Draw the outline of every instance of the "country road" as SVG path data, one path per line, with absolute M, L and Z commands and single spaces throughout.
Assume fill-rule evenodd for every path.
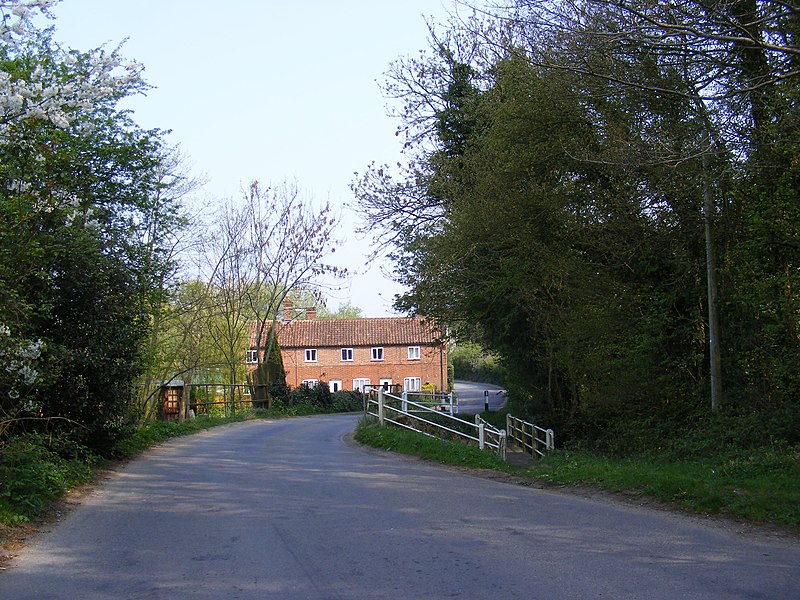
M 800 544 L 795 540 L 752 539 L 686 517 L 499 482 L 397 455 L 365 449 L 345 439 L 358 417 L 345 415 L 267 421 L 259 420 L 222 427 L 164 444 L 121 468 L 50 532 L 35 539 L 0 577 L 0 600 L 93 599 L 397 599 L 489 598 L 703 600 L 749 598 L 797 600 L 800 593 Z
M 458 397 L 458 409 L 460 414 L 478 414 L 484 411 L 486 402 L 488 400 L 490 410 L 495 411 L 499 410 L 505 406 L 506 402 L 506 397 L 502 387 L 491 384 L 463 381 L 456 380 L 454 384 L 455 391 Z

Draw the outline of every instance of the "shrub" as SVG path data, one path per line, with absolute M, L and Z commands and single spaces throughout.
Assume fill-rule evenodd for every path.
M 64 437 L 47 436 L 40 434 L 27 434 L 13 438 L 0 449 L 0 522 L 10 526 L 25 522 L 39 515 L 48 504 L 60 497 L 62 493 L 76 485 L 91 480 L 94 465 L 98 465 L 98 459 L 83 448 Z
M 341 413 L 348 412 L 357 412 L 363 410 L 363 396 L 361 392 L 357 391 L 338 391 L 333 396 L 333 401 L 331 407 L 331 412 Z

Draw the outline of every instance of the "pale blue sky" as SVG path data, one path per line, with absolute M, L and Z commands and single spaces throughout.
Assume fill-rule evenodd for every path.
M 349 186 L 356 171 L 363 172 L 370 162 L 393 164 L 402 159 L 401 140 L 394 136 L 398 122 L 386 116 L 389 100 L 383 97 L 378 85 L 391 61 L 427 48 L 426 16 L 442 22 L 451 6 L 450 0 L 358 0 L 328 1 L 228 0 L 224 3 L 201 0 L 64 0 L 54 8 L 57 40 L 82 51 L 107 43 L 111 49 L 127 37 L 122 54 L 145 65 L 146 80 L 156 88 L 130 104 L 141 127 L 171 129 L 170 142 L 180 145 L 198 173 L 206 173 L 211 180 L 200 194 L 210 198 L 238 197 L 241 186 L 256 178 L 264 184 L 296 179 L 302 189 L 318 201 L 329 199 L 336 208 L 353 201 Z M 328 302 L 334 310 L 342 300 L 362 308 L 364 317 L 391 315 L 391 299 L 401 289 L 382 275 L 380 265 L 365 267 L 370 242 L 350 233 L 357 222 L 354 213 L 344 211 L 341 234 L 347 234 L 347 246 L 335 254 L 341 265 L 355 272 L 349 285 Z

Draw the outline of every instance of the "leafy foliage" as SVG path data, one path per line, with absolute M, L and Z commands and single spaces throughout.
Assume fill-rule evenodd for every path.
M 63 438 L 29 434 L 16 437 L 9 443 L 0 448 L 0 522 L 11 526 L 25 522 L 39 515 L 44 508 L 67 490 L 90 479 L 97 461 L 87 450 Z
M 490 383 L 503 386 L 504 376 L 504 370 L 497 357 L 485 352 L 479 345 L 465 343 L 456 345 L 448 351 L 448 364 L 453 367 L 454 379 Z
M 543 3 L 520 0 L 498 9 L 483 23 L 457 21 L 433 41 L 430 55 L 393 66 L 388 87 L 405 105 L 403 131 L 410 132 L 405 181 L 398 183 L 383 169 L 371 169 L 354 188 L 370 228 L 390 222 L 398 279 L 408 290 L 396 307 L 445 322 L 459 340 L 475 342 L 503 359 L 512 402 L 526 416 L 556 428 L 562 440 L 609 447 L 636 431 L 642 446 L 704 416 L 709 405 L 710 313 L 717 306 L 720 317 L 725 417 L 744 422 L 753 416 L 781 415 L 791 425 L 774 429 L 781 439 L 794 443 L 798 429 L 798 313 L 798 208 L 796 14 L 781 3 L 621 3 L 592 0 Z
M 163 283 L 175 264 L 162 245 L 159 228 L 180 222 L 174 203 L 162 199 L 164 169 L 169 153 L 160 130 L 144 131 L 115 106 L 122 98 L 145 89 L 139 65 L 124 63 L 119 53 L 65 51 L 51 40 L 52 32 L 35 30 L 30 19 L 40 2 L 2 2 L 4 29 L 14 14 L 21 23 L 6 31 L 0 42 L 0 83 L 8 88 L 9 100 L 0 110 L 0 293 L 5 299 L 0 308 L 0 325 L 5 334 L 0 344 L 0 436 L 28 430 L 61 428 L 100 452 L 108 451 L 117 437 L 127 433 L 135 382 L 144 366 L 144 342 L 151 328 L 151 309 L 163 301 Z

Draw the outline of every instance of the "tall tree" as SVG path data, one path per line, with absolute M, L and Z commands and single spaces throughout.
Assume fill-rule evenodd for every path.
M 166 150 L 162 132 L 141 130 L 117 105 L 120 99 L 146 89 L 138 64 L 124 62 L 119 50 L 66 51 L 52 41 L 53 30 L 38 30 L 32 23 L 36 12 L 52 2 L 1 2 L 0 51 L 0 210 L 0 291 L 4 298 L 0 315 L 15 355 L 24 350 L 30 362 L 36 348 L 37 376 L 33 377 L 15 377 L 1 380 L 3 420 L 30 425 L 41 419 L 71 424 L 64 429 L 102 451 L 125 429 L 136 381 L 142 370 L 142 346 L 150 325 L 147 311 L 157 274 L 168 268 L 162 255 L 150 251 L 142 228 L 151 214 Z M 3 350 L 4 372 L 19 361 Z
M 547 410 L 598 434 L 619 415 L 644 427 L 690 420 L 712 388 L 712 406 L 719 406 L 719 364 L 708 341 L 716 303 L 728 332 L 722 356 L 731 390 L 727 405 L 787 407 L 797 380 L 776 361 L 764 361 L 767 348 L 781 347 L 791 357 L 797 352 L 795 274 L 796 231 L 791 225 L 796 167 L 786 161 L 796 156 L 795 47 L 796 10 L 776 2 L 654 3 L 649 2 L 508 2 L 488 24 L 456 23 L 453 36 L 473 52 L 447 54 L 437 41 L 426 59 L 408 60 L 390 71 L 391 88 L 404 103 L 410 164 L 404 180 L 392 180 L 384 169 L 371 171 L 354 187 L 370 227 L 389 222 L 399 277 L 410 289 L 398 307 L 438 317 L 464 337 L 474 339 L 502 355 L 528 395 L 531 410 Z M 465 95 L 446 74 L 459 62 L 466 64 L 475 90 Z M 469 111 L 447 109 L 449 93 L 468 101 Z M 408 216 L 419 206 L 424 222 Z M 714 301 L 715 276 L 719 276 L 719 300 Z
M 273 188 L 264 188 L 254 180 L 239 202 L 228 205 L 219 219 L 214 238 L 214 252 L 208 255 L 210 290 L 217 301 L 215 314 L 209 322 L 212 335 L 229 371 L 229 383 L 234 386 L 245 355 L 252 346 L 255 367 L 247 375 L 249 383 L 258 394 L 265 394 L 271 384 L 269 358 L 274 355 L 276 339 L 274 328 L 275 320 L 286 296 L 296 291 L 311 293 L 325 285 L 324 279 L 346 275 L 345 271 L 324 262 L 337 246 L 334 233 L 337 222 L 328 204 L 316 208 L 312 201 L 304 197 L 296 183 L 285 182 Z M 271 403 L 271 396 L 254 398 L 258 403 Z
M 689 138 L 682 144 L 663 145 L 658 160 L 668 162 L 689 161 L 701 156 L 705 173 L 702 188 L 707 260 L 709 349 L 712 408 L 718 408 L 721 395 L 720 336 L 717 323 L 717 253 L 739 246 L 774 255 L 776 247 L 792 248 L 795 231 L 770 227 L 768 247 L 753 242 L 765 239 L 766 229 L 755 229 L 745 223 L 775 223 L 774 202 L 753 201 L 767 196 L 784 197 L 790 187 L 776 184 L 775 173 L 789 174 L 788 185 L 797 169 L 786 161 L 787 154 L 774 152 L 776 140 L 784 140 L 797 123 L 796 94 L 798 75 L 798 8 L 791 3 L 771 0 L 717 0 L 709 3 L 692 0 L 664 3 L 594 0 L 542 3 L 518 0 L 512 13 L 498 13 L 525 44 L 528 58 L 536 64 L 579 74 L 587 84 L 606 81 L 620 87 L 634 88 L 650 98 L 683 98 L 699 131 L 693 144 Z M 753 373 L 754 364 L 736 365 L 744 337 L 752 337 L 742 330 L 741 293 L 755 281 L 779 277 L 787 285 L 761 301 L 775 308 L 774 313 L 788 315 L 785 290 L 794 284 L 786 276 L 798 259 L 796 253 L 782 251 L 771 273 L 736 274 L 742 264 L 755 266 L 753 260 L 723 259 L 723 272 L 732 277 L 724 285 L 729 292 L 722 300 L 724 309 L 740 308 L 728 316 L 732 337 L 728 344 L 731 381 L 750 387 L 741 377 L 744 372 Z M 792 318 L 778 317 L 769 327 L 783 329 L 783 344 L 797 334 Z M 555 43 L 569 51 L 552 54 L 545 49 Z M 752 313 L 743 320 L 752 324 L 764 318 Z M 744 173 L 732 185 L 732 172 Z M 713 241 L 715 228 L 721 240 Z M 768 380 L 775 378 L 762 370 Z

